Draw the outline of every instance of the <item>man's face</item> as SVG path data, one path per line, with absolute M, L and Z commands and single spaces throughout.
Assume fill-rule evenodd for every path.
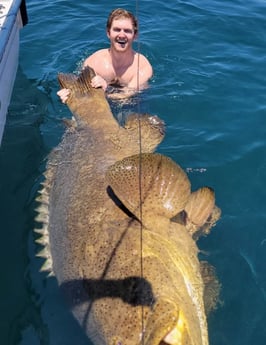
M 131 48 L 132 44 L 133 41 L 136 35 L 135 36 L 133 25 L 130 19 L 126 18 L 122 18 L 118 19 L 114 19 L 113 21 L 110 29 L 107 33 L 107 35 L 110 40 L 112 47 L 113 47 L 118 51 L 125 51 L 130 48 Z

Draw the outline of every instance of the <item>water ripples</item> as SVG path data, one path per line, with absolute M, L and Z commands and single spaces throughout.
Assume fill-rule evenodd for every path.
M 212 1 L 193 0 L 187 1 L 173 0 L 169 2 L 157 0 L 151 6 L 149 2 L 139 2 L 140 36 L 135 46 L 151 60 L 155 72 L 150 87 L 129 104 L 111 104 L 113 108 L 121 118 L 130 111 L 141 107 L 141 111 L 159 115 L 166 123 L 166 136 L 158 150 L 170 156 L 188 172 L 193 188 L 207 184 L 215 189 L 218 204 L 222 209 L 222 218 L 209 236 L 200 240 L 200 247 L 209 253 L 208 258 L 217 268 L 217 272 L 222 285 L 223 304 L 210 319 L 210 343 L 214 345 L 251 345 L 264 345 L 266 341 L 265 326 L 265 258 L 266 236 L 265 199 L 264 182 L 266 174 L 266 116 L 265 70 L 266 62 L 265 48 L 266 34 L 266 2 L 258 0 Z M 0 158 L 5 159 L 5 169 L 0 172 L 5 182 L 2 209 L 13 212 L 12 217 L 4 217 L 5 227 L 12 222 L 12 240 L 5 236 L 5 245 L 21 247 L 21 227 L 24 227 L 24 236 L 28 238 L 30 220 L 29 215 L 30 202 L 24 202 L 34 194 L 22 187 L 23 181 L 33 185 L 39 169 L 43 169 L 43 159 L 58 142 L 64 130 L 62 118 L 71 116 L 67 108 L 60 103 L 56 94 L 58 87 L 57 72 L 77 72 L 84 58 L 95 50 L 108 46 L 105 30 L 107 13 L 116 7 L 125 7 L 134 12 L 135 2 L 115 1 L 108 3 L 83 1 L 70 2 L 61 0 L 55 2 L 28 0 L 29 23 L 21 32 L 21 55 L 16 90 L 9 113 L 7 132 Z M 29 264 L 20 265 L 14 273 L 14 279 L 26 275 L 27 281 L 19 279 L 22 296 L 16 310 L 16 297 L 3 297 L 13 302 L 8 318 L 15 320 L 10 345 L 31 343 L 54 344 L 71 343 L 71 338 L 64 334 L 66 329 L 54 315 L 58 312 L 53 282 L 45 291 L 43 279 L 38 277 L 33 257 Z M 19 207 L 27 212 L 13 219 Z M 75 327 L 69 333 L 74 339 L 77 331 Z M 13 261 L 13 257 L 7 256 L 3 262 Z M 28 257 L 24 251 L 23 261 L 28 262 Z M 14 270 L 11 262 L 7 270 Z M 12 200 L 16 197 L 16 209 Z M 23 306 L 27 312 L 22 316 Z M 24 195 L 17 193 L 25 189 Z

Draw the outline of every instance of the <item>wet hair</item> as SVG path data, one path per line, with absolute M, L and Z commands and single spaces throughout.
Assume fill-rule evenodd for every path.
M 135 16 L 130 12 L 126 10 L 121 8 L 116 8 L 118 9 L 115 9 L 110 13 L 108 19 L 107 18 L 106 28 L 109 32 L 113 21 L 114 20 L 122 18 L 126 18 L 131 20 L 133 25 L 134 33 L 137 34 L 138 30 L 138 22 Z

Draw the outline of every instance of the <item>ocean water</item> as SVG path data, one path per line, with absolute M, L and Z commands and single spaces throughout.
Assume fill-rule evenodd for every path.
M 130 104 L 112 104 L 113 111 L 119 119 L 132 110 L 156 114 L 164 120 L 167 127 L 166 136 L 158 151 L 171 157 L 186 170 L 191 180 L 193 189 L 203 185 L 208 185 L 215 189 L 217 205 L 222 209 L 222 216 L 210 235 L 199 240 L 199 246 L 216 269 L 221 286 L 221 302 L 209 318 L 210 345 L 266 345 L 266 190 L 264 186 L 266 175 L 266 20 L 266 0 L 218 0 L 164 1 L 160 0 L 148 1 L 49 1 L 27 0 L 29 23 L 21 32 L 21 46 L 19 68 L 0 153 L 0 212 L 1 222 L 0 261 L 1 273 L 0 296 L 0 345 L 52 345 L 89 344 L 63 303 L 57 291 L 55 280 L 47 278 L 38 272 L 41 262 L 35 258 L 36 246 L 33 240 L 34 214 L 34 199 L 45 165 L 46 156 L 58 143 L 64 131 L 62 119 L 70 116 L 67 106 L 61 104 L 56 95 L 58 88 L 57 73 L 77 71 L 85 57 L 97 49 L 109 46 L 105 33 L 105 24 L 108 13 L 114 8 L 123 7 L 138 13 L 140 24 L 140 34 L 135 47 L 148 57 L 154 68 L 154 75 L 149 88 Z

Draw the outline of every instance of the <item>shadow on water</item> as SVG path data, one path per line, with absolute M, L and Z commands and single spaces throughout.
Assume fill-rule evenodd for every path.
M 54 105 L 48 89 L 54 86 L 54 80 L 41 82 L 34 80 L 29 80 L 20 67 L 18 71 L 0 152 L 0 207 L 1 227 L 0 258 L 1 262 L 0 309 L 3 314 L 0 324 L 1 343 L 5 344 L 36 345 L 66 345 L 74 343 L 83 344 L 90 344 L 90 342 L 80 329 L 64 302 L 61 292 L 66 290 L 71 291 L 82 284 L 85 293 L 84 299 L 90 303 L 100 298 L 108 297 L 119 298 L 132 305 L 153 305 L 153 296 L 151 288 L 148 282 L 138 277 L 132 277 L 115 281 L 102 279 L 98 280 L 74 281 L 67 282 L 59 289 L 55 279 L 47 279 L 38 272 L 40 262 L 35 257 L 34 235 L 32 231 L 34 227 L 34 199 L 44 167 L 45 159 L 57 139 L 52 132 L 47 144 L 47 134 L 42 132 L 42 127 L 46 128 L 49 117 Z
M 47 303 L 43 303 L 47 296 L 52 297 L 51 305 L 60 304 L 59 297 L 52 280 L 39 282 L 41 278 L 34 279 L 39 276 L 35 264 L 31 262 L 31 256 L 29 252 L 29 244 L 33 238 L 32 234 L 34 214 L 33 205 L 45 159 L 49 151 L 44 143 L 40 127 L 47 119 L 48 109 L 52 102 L 49 94 L 39 88 L 38 80 L 29 80 L 19 67 L 17 74 L 11 102 L 7 116 L 7 121 L 0 150 L 0 217 L 1 221 L 0 262 L 1 283 L 0 288 L 0 305 L 1 315 L 0 324 L 1 344 L 29 344 L 34 345 L 71 344 L 62 336 L 52 334 L 55 340 L 51 340 L 51 332 L 44 319 L 54 320 L 58 310 L 64 308 L 57 305 L 54 310 L 44 307 Z M 61 318 L 71 324 L 72 316 Z M 40 288 L 41 284 L 49 287 L 47 292 Z M 66 325 L 61 325 L 56 329 L 60 331 Z M 79 344 L 88 344 L 84 341 Z M 36 274 L 32 273 L 36 268 Z
M 31 303 L 31 298 L 28 292 L 27 282 L 25 278 L 28 263 L 27 250 L 27 239 L 31 221 L 30 206 L 32 195 L 32 187 L 39 174 L 39 168 L 44 152 L 39 126 L 45 113 L 46 96 L 36 89 L 31 81 L 27 80 L 21 69 L 18 69 L 17 77 L 14 87 L 13 94 L 7 117 L 7 121 L 0 150 L 0 208 L 1 230 L 0 253 L 1 268 L 0 301 L 0 309 L 3 316 L 0 323 L 1 344 L 15 344 L 19 338 L 18 329 L 27 322 Z M 33 316 L 36 311 L 32 310 Z

